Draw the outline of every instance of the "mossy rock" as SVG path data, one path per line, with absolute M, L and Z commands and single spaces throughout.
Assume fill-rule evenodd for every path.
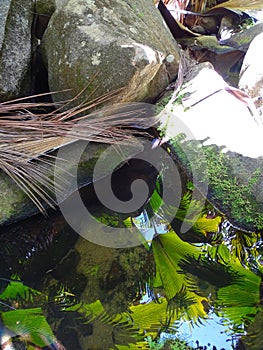
M 241 98 L 242 92 L 232 88 L 215 72 L 210 64 L 205 63 L 198 65 L 191 65 L 185 74 L 185 79 L 178 94 L 168 103 L 161 116 L 162 124 L 160 128 L 165 138 L 169 140 L 169 146 L 174 157 L 188 177 L 193 180 L 195 185 L 208 200 L 236 226 L 244 230 L 252 231 L 263 229 L 263 136 L 262 123 L 251 103 L 251 111 Z M 248 104 L 249 98 L 245 97 Z
M 55 102 L 75 97 L 81 92 L 79 99 L 74 103 L 79 103 L 80 100 L 87 101 L 122 88 L 116 99 L 111 101 L 125 102 L 130 101 L 141 101 L 152 102 L 176 76 L 178 69 L 179 56 L 177 45 L 169 32 L 164 26 L 160 15 L 150 0 L 142 2 L 138 0 L 128 1 L 91 1 L 69 0 L 56 2 L 57 8 L 50 21 L 42 42 L 42 50 L 48 71 L 49 84 L 51 91 L 69 90 L 53 96 Z
M 7 175 L 2 170 L 0 173 L 0 184 L 1 188 L 0 197 L 0 225 L 3 226 L 11 224 L 27 218 L 31 216 L 39 213 L 39 209 L 36 206 L 27 196 L 21 188 Z M 66 184 L 69 186 L 65 192 L 68 196 L 78 189 L 93 182 L 93 173 L 94 165 L 102 153 L 108 145 L 95 143 L 90 143 L 83 153 L 80 161 L 78 165 L 78 188 L 70 185 L 72 184 Z M 74 150 L 75 146 L 71 147 L 69 144 L 66 149 L 69 159 L 74 156 Z M 46 167 L 47 173 L 52 174 L 53 170 L 53 166 L 49 164 L 42 164 L 41 165 Z M 43 207 L 48 209 L 48 205 L 42 201 Z M 107 175 L 107 171 L 105 168 L 105 174 L 102 174 L 102 177 Z M 67 171 L 71 171 L 70 167 Z
M 195 186 L 207 198 L 210 203 L 230 221 L 232 225 L 245 231 L 256 231 L 263 230 L 263 159 L 252 159 L 247 157 L 243 157 L 239 154 L 228 152 L 227 154 L 220 152 L 220 148 L 213 146 L 204 146 L 200 149 L 200 144 L 194 141 L 184 141 L 179 138 L 174 138 L 169 141 L 169 146 L 172 151 L 172 155 L 187 176 L 192 180 L 194 175 Z

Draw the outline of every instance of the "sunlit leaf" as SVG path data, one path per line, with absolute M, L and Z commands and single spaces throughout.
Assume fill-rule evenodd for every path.
M 11 281 L 5 289 L 0 295 L 0 300 L 10 300 L 14 301 L 21 300 L 21 299 L 25 301 L 33 301 L 33 297 L 41 294 L 40 292 L 36 290 L 24 285 L 22 282 L 18 281 Z
M 231 262 L 232 256 L 229 247 L 228 248 L 224 242 L 221 243 L 214 246 L 207 246 L 206 248 L 208 255 L 212 260 L 220 263 L 227 264 Z
M 205 235 L 209 232 L 217 232 L 218 230 L 219 224 L 221 223 L 222 219 L 220 216 L 217 216 L 213 218 L 207 218 L 207 216 L 205 215 L 196 220 L 193 226 L 193 229 L 197 232 L 199 232 Z
M 47 346 L 55 342 L 56 339 L 41 309 L 42 308 L 31 308 L 33 309 L 12 310 L 14 311 L 2 312 L 1 316 L 4 326 L 21 338 L 19 339 L 32 343 L 37 346 L 42 347 Z
M 167 272 L 169 273 L 174 270 L 177 275 L 178 264 L 182 258 L 186 258 L 188 256 L 193 256 L 198 257 L 200 253 L 198 249 L 193 245 L 189 243 L 185 242 L 181 239 L 179 237 L 172 229 L 168 233 L 160 235 L 153 240 L 152 244 L 155 261 L 158 268 L 159 265 L 161 270 L 162 268 L 165 274 Z M 175 291 L 177 292 L 182 288 L 180 288 Z M 163 266 L 166 265 L 166 267 Z
M 166 321 L 167 315 L 167 300 L 164 298 L 159 298 L 158 302 L 151 302 L 146 304 L 142 304 L 136 305 L 131 307 L 133 322 L 134 320 L 134 324 L 138 326 L 141 332 L 146 333 L 151 336 L 155 337 L 159 330 L 162 324 L 164 325 Z
M 195 283 L 189 279 L 189 277 L 185 275 L 179 264 L 183 259 L 187 259 L 187 257 L 195 257 L 197 260 L 200 253 L 198 248 L 188 243 L 181 240 L 174 231 L 170 232 L 159 236 L 153 240 L 152 245 L 156 266 L 156 278 L 153 285 L 156 287 L 163 287 L 166 296 L 169 302 L 169 307 L 170 313 L 174 313 L 174 317 L 179 317 L 195 322 L 206 317 L 206 312 L 202 303 L 207 299 L 193 292 Z

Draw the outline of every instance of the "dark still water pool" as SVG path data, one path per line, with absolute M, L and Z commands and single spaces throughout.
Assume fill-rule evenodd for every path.
M 242 232 L 234 228 L 208 204 L 203 207 L 197 199 L 192 200 L 192 189 L 189 185 L 183 193 L 179 207 L 175 209 L 172 203 L 163 203 L 160 194 L 161 187 L 158 182 L 144 208 L 134 214 L 120 215 L 95 205 L 91 209 L 95 224 L 84 228 L 83 234 L 78 235 L 68 225 L 59 212 L 51 212 L 48 217 L 38 216 L 1 230 L 0 309 L 0 336 L 2 349 L 65 349 L 69 350 L 110 349 L 171 349 L 178 350 L 197 349 L 224 350 L 233 349 L 263 349 L 262 326 L 263 322 L 262 301 L 262 243 L 260 234 Z M 111 234 L 110 228 L 120 228 L 111 247 L 107 242 L 107 235 Z M 131 242 L 130 246 L 120 247 L 121 235 L 125 235 L 126 242 Z M 184 233 L 179 229 L 183 221 L 188 223 L 188 230 Z M 173 212 L 177 213 L 172 221 L 166 220 Z M 133 244 L 134 234 L 138 243 Z M 98 238 L 101 244 L 93 242 Z M 105 237 L 105 246 L 101 237 Z

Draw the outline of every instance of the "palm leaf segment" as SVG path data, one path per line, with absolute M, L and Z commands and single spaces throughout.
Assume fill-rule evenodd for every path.
M 193 281 L 186 276 L 179 266 L 180 261 L 183 259 L 187 259 L 188 256 L 198 259 L 200 253 L 199 249 L 188 243 L 183 241 L 177 236 L 175 232 L 171 230 L 169 233 L 160 235 L 152 241 L 152 246 L 156 267 L 156 275 L 153 284 L 153 288 L 162 287 L 168 300 L 169 310 L 173 317 L 184 319 L 193 323 L 195 323 L 207 317 L 204 307 L 204 303 L 208 300 L 206 298 L 199 295 L 194 291 L 197 287 L 195 286 Z
M 120 105 L 89 114 L 89 110 L 106 101 L 112 96 L 104 96 L 87 105 L 83 104 L 77 107 L 70 108 L 64 103 L 65 112 L 59 109 L 49 113 L 38 112 L 51 106 L 47 104 L 27 103 L 22 99 L 8 102 L 0 103 L 0 168 L 15 181 L 18 186 L 22 189 L 40 210 L 44 211 L 44 202 L 53 207 L 57 204 L 54 198 L 53 171 L 54 156 L 49 153 L 69 143 L 81 140 L 114 144 L 126 140 L 130 142 L 136 140 L 131 136 L 136 132 L 132 129 L 136 126 L 145 129 L 155 124 L 156 121 L 152 111 L 147 104 L 128 104 Z M 137 132 L 143 134 L 143 130 Z

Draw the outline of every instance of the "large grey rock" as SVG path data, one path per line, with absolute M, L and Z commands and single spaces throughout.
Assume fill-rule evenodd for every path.
M 162 128 L 169 142 L 169 146 L 177 162 L 205 197 L 236 226 L 245 230 L 263 230 L 263 125 L 250 98 L 239 90 L 230 87 L 213 69 L 212 65 L 208 63 L 188 67 L 181 87 L 161 114 Z
M 59 91 L 70 88 L 70 92 L 64 92 L 53 96 L 55 101 L 71 98 L 76 96 L 85 88 L 81 96 L 82 100 L 89 100 L 123 87 L 118 96 L 118 101 L 152 101 L 167 85 L 176 76 L 179 58 L 177 47 L 169 31 L 165 28 L 161 17 L 151 0 L 142 1 L 138 0 L 126 1 L 117 0 L 113 2 L 108 0 L 98 1 L 93 0 L 84 2 L 80 0 L 56 0 L 56 10 L 50 21 L 42 42 L 43 52 L 48 70 L 50 91 Z
M 261 20 L 251 27 L 230 36 L 232 37 L 229 38 L 224 40 L 220 40 L 220 43 L 223 45 L 229 46 L 238 50 L 246 52 L 248 49 L 250 44 L 255 37 L 263 31 L 263 21 Z
M 0 189 L 1 187 L 0 196 L 0 226 L 5 226 L 24 219 L 36 214 L 40 212 L 34 203 L 30 200 L 22 189 L 4 172 L 0 170 Z M 83 153 L 81 161 L 79 163 L 78 183 L 80 187 L 89 184 L 93 182 L 93 168 L 101 153 L 106 150 L 106 145 L 97 143 L 90 143 L 88 149 Z M 75 159 L 76 144 L 65 146 L 68 157 Z M 53 170 L 53 165 L 43 164 L 41 165 L 46 167 L 46 172 L 52 176 Z M 67 191 L 68 195 L 69 195 L 78 189 L 69 185 L 68 184 Z M 41 200 L 43 206 L 48 210 L 48 206 Z M 66 169 L 70 172 L 72 169 Z
M 253 98 L 254 98 L 258 107 L 263 107 L 263 74 L 262 59 L 259 53 L 262 47 L 263 43 L 263 32 L 262 32 L 253 39 L 245 56 L 241 69 L 239 83 L 239 88 L 243 90 L 247 93 Z M 263 30 L 263 25 L 261 29 Z
M 34 11 L 33 12 L 34 0 L 30 0 L 22 2 L 18 0 L 1 0 L 0 17 L 0 100 L 7 100 L 21 95 L 25 95 L 30 92 L 29 75 L 30 70 L 31 48 L 31 30 Z
M 41 15 L 51 16 L 55 10 L 56 6 L 56 0 L 36 0 L 36 12 Z

